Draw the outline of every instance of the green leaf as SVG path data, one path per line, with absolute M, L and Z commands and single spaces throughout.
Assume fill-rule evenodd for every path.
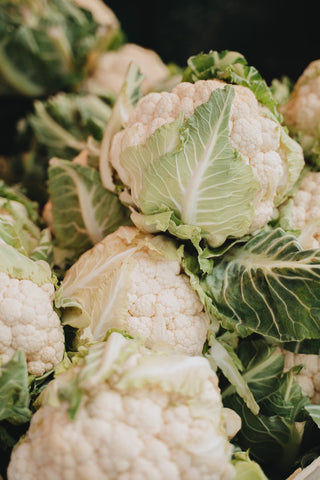
M 277 105 L 282 105 L 288 102 L 294 85 L 293 84 L 292 80 L 287 76 L 283 75 L 280 79 L 274 78 L 271 83 L 270 89 L 272 92 L 275 101 Z
M 71 159 L 85 149 L 94 157 L 99 157 L 99 144 L 111 113 L 111 107 L 105 102 L 97 96 L 93 95 L 76 94 L 61 92 L 44 101 L 38 100 L 34 102 L 34 113 L 30 114 L 27 119 L 37 140 L 45 149 L 48 159 L 55 156 L 67 159 Z
M 55 368 L 52 368 L 46 372 L 42 375 L 37 377 L 35 376 L 29 375 L 29 391 L 31 400 L 31 404 L 34 410 L 35 409 L 37 408 L 37 400 L 41 393 L 52 380 L 53 380 L 55 372 Z M 61 367 L 59 363 L 57 367 Z
M 171 123 L 167 123 L 157 129 L 155 133 L 147 138 L 145 146 L 133 146 L 126 149 L 121 155 L 120 164 L 115 167 L 127 176 L 126 184 L 130 185 L 131 189 L 131 194 L 133 202 L 139 206 L 139 196 L 144 183 L 144 175 L 151 165 L 160 162 L 165 154 L 176 150 L 180 145 L 180 131 L 183 124 L 183 115 L 179 115 L 177 119 Z
M 49 177 L 49 191 L 53 214 L 54 224 L 55 244 L 61 248 L 72 250 L 75 258 L 101 240 L 108 234 L 114 231 L 121 225 L 126 225 L 130 223 L 129 212 L 120 202 L 117 196 L 107 190 L 102 186 L 99 174 L 94 168 L 55 158 L 51 159 L 48 173 Z
M 304 408 L 308 413 L 319 428 L 320 428 L 320 405 L 306 405 Z
M 15 227 L 11 222 L 0 217 L 0 236 L 1 240 L 10 245 L 16 249 L 23 254 L 27 254 L 22 244 L 21 240 L 22 240 L 19 234 L 19 233 Z
M 150 216 L 169 211 L 172 212 L 172 223 L 168 231 L 181 238 L 195 237 L 198 244 L 199 227 L 203 238 L 212 246 L 219 246 L 229 237 L 239 237 L 247 233 L 254 214 L 253 200 L 255 191 L 258 187 L 258 183 L 253 174 L 253 170 L 237 152 L 233 151 L 229 141 L 229 120 L 234 91 L 231 86 L 213 91 L 208 103 L 204 103 L 195 109 L 194 113 L 180 128 L 181 144 L 176 148 L 176 134 L 174 134 L 177 124 L 160 127 L 147 142 L 146 146 L 129 147 L 121 154 L 121 161 L 131 176 L 131 183 L 138 186 L 133 193 L 135 202 L 150 223 Z M 164 135 L 168 135 L 167 152 L 159 158 L 158 147 L 161 154 L 165 139 Z M 170 152 L 168 146 L 174 150 Z
M 30 258 L 36 261 L 41 260 L 47 262 L 52 268 L 53 264 L 53 245 L 51 236 L 51 232 L 48 228 L 41 230 L 40 235 L 39 242 L 35 249 L 34 249 Z
M 28 212 L 24 204 L 14 200 L 10 200 L 0 196 L 0 218 L 1 224 L 0 231 L 0 235 L 3 240 L 10 245 L 15 246 L 22 253 L 30 256 L 39 243 L 40 237 L 40 228 L 28 217 Z
M 29 408 L 29 404 L 30 400 L 28 388 L 28 374 L 25 356 L 23 352 L 18 351 L 9 362 L 0 366 L 0 421 L 5 420 L 13 424 L 21 424 L 29 421 L 31 417 L 31 412 Z
M 99 169 L 103 186 L 111 191 L 115 191 L 116 187 L 114 182 L 112 169 L 109 157 L 109 152 L 113 136 L 124 127 L 128 120 L 129 116 L 137 102 L 141 96 L 141 85 L 143 78 L 143 76 L 137 64 L 131 63 L 127 71 L 126 77 L 116 101 L 102 139 L 99 161 Z
M 284 373 L 277 390 L 273 392 L 261 402 L 262 411 L 267 415 L 278 415 L 293 421 L 299 419 L 300 421 L 303 408 L 307 409 L 309 402 L 310 402 L 309 397 L 303 395 L 300 387 L 295 380 L 295 372 L 291 370 L 291 371 Z
M 187 60 L 188 66 L 183 75 L 183 81 L 187 81 L 194 82 L 198 80 L 204 80 L 212 78 L 216 78 L 219 72 L 223 71 L 232 64 L 246 64 L 246 61 L 243 55 L 234 51 L 222 50 L 224 51 L 211 51 L 207 54 L 203 53 L 189 57 L 188 62 Z
M 41 260 L 35 261 L 27 257 L 10 245 L 0 242 L 0 271 L 6 273 L 12 278 L 29 280 L 40 286 L 46 283 L 50 283 L 52 280 L 52 273 L 49 264 Z
M 235 362 L 235 354 L 231 355 L 225 347 L 216 339 L 212 336 L 209 336 L 209 342 L 210 348 L 206 358 L 214 362 L 231 384 L 238 394 L 245 402 L 250 410 L 256 415 L 259 413 L 259 407 L 246 381 L 239 371 L 238 361 Z
M 272 473 L 278 475 L 274 478 L 286 478 L 286 474 L 290 473 L 293 463 L 297 457 L 301 440 L 301 434 L 294 422 L 288 420 L 280 416 L 274 415 L 269 417 L 261 414 L 255 415 L 251 412 L 240 398 L 236 394 L 225 399 L 224 404 L 238 413 L 242 420 L 242 426 L 240 431 L 237 435 L 236 440 L 241 446 L 241 448 L 250 451 L 250 455 L 266 472 L 273 479 Z
M 236 352 L 240 359 L 244 367 L 243 378 L 247 383 L 255 399 L 259 402 L 270 395 L 270 392 L 274 392 L 278 388 L 283 371 L 284 363 L 284 358 L 282 354 L 271 345 L 267 344 L 264 339 L 252 340 L 250 336 L 248 339 L 241 340 L 238 348 Z M 235 392 L 234 386 L 231 385 L 223 391 L 222 395 L 224 399 Z
M 300 342 L 287 342 L 283 344 L 283 349 L 291 351 L 296 353 L 307 354 L 312 354 L 319 355 L 320 353 L 320 339 L 313 339 L 311 340 L 303 340 Z
M 93 19 L 92 13 L 88 10 L 80 8 L 70 0 L 45 0 L 41 2 L 26 2 L 19 0 L 1 0 L 0 5 L 0 93 L 9 94 L 13 93 L 30 97 L 43 97 L 55 92 L 70 88 L 76 84 L 86 75 L 89 55 L 93 57 L 107 46 L 106 44 L 111 41 L 110 34 L 114 35 L 115 26 L 103 27 Z
M 8 186 L 4 181 L 0 179 L 0 197 L 3 197 L 9 200 L 14 200 L 22 204 L 26 209 L 28 215 L 31 220 L 36 223 L 40 222 L 39 215 L 39 208 L 37 203 L 31 200 L 20 191 L 19 189 L 12 186 Z
M 236 471 L 236 475 L 234 480 L 268 480 L 261 468 L 258 464 L 250 459 L 248 452 L 236 452 L 233 456 L 232 463 L 234 466 Z
M 188 67 L 184 74 L 183 81 L 194 81 L 216 78 L 223 80 L 228 83 L 240 85 L 247 87 L 252 90 L 259 102 L 267 106 L 277 120 L 281 122 L 282 118 L 276 107 L 276 103 L 273 97 L 272 92 L 267 85 L 265 81 L 255 67 L 247 65 L 247 61 L 243 55 L 237 52 L 225 50 L 220 52 L 215 51 L 211 51 L 207 54 L 202 53 L 195 56 L 191 56 L 188 60 Z
M 283 128 L 280 131 L 280 139 L 282 152 L 286 155 L 287 160 L 288 164 L 288 177 L 286 185 L 284 185 L 282 189 L 279 190 L 276 197 L 274 201 L 276 206 L 280 205 L 294 190 L 296 187 L 297 182 L 301 179 L 300 175 L 304 166 L 304 159 L 301 153 L 301 148 L 300 144 L 291 138 Z
M 212 302 L 219 313 L 221 321 L 226 327 L 234 329 L 241 335 L 246 335 L 251 332 L 259 333 L 282 342 L 320 338 L 320 298 L 318 294 L 320 282 L 320 250 L 302 250 L 295 237 L 287 234 L 282 229 L 278 228 L 273 230 L 260 232 L 242 246 L 236 246 L 231 249 L 215 263 L 212 273 L 204 277 L 200 284 L 207 297 L 211 298 Z

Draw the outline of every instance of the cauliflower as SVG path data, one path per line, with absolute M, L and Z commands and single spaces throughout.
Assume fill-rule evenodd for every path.
M 320 60 L 315 60 L 309 64 L 297 81 L 294 87 L 289 101 L 279 108 L 284 117 L 285 124 L 288 125 L 291 132 L 297 139 L 302 146 L 306 157 L 311 158 L 318 165 L 320 132 Z
M 223 410 L 217 377 L 205 358 L 153 352 L 142 347 L 134 340 L 127 340 L 118 333 L 112 333 L 106 343 L 96 344 L 90 348 L 84 363 L 58 376 L 43 393 L 42 405 L 32 418 L 29 430 L 24 438 L 13 450 L 8 470 L 8 480 L 30 480 L 36 478 L 66 480 L 70 478 L 104 480 L 199 480 L 232 480 L 235 476 L 235 470 L 231 463 L 232 446 L 228 441 L 226 429 L 230 411 Z M 75 396 L 79 399 L 78 407 L 73 408 Z M 238 416 L 234 411 L 231 420 Z
M 2 240 L 18 249 L 22 253 L 28 256 L 32 256 L 41 242 L 41 231 L 38 226 L 39 220 L 37 209 L 37 205 L 26 197 L 18 188 L 10 187 L 0 179 L 0 236 Z
M 83 88 L 90 92 L 109 92 L 117 97 L 120 92 L 130 63 L 133 62 L 139 66 L 144 77 L 141 87 L 143 94 L 153 89 L 159 84 L 167 80 L 170 75 L 168 67 L 163 63 L 161 59 L 153 50 L 147 49 L 135 44 L 127 43 L 115 51 L 109 51 L 104 53 L 98 58 L 96 66 L 91 75 L 87 77 L 83 84 Z
M 91 13 L 95 21 L 105 28 L 108 28 L 112 30 L 117 30 L 121 27 L 119 21 L 114 13 L 111 8 L 106 5 L 102 0 L 72 0 L 74 4 L 83 9 L 89 10 Z
M 6 362 L 11 359 L 16 351 L 20 350 L 25 351 L 29 373 L 39 376 L 50 369 L 62 360 L 64 349 L 64 333 L 58 316 L 53 308 L 54 286 L 49 283 L 39 286 L 29 280 L 21 280 L 9 277 L 6 273 L 0 272 L 0 360 Z
M 295 379 L 300 386 L 304 395 L 308 395 L 313 404 L 320 404 L 320 355 L 312 354 L 303 354 L 295 353 L 287 350 L 283 350 L 285 362 L 284 366 L 285 372 L 296 366 L 303 365 L 302 370 L 296 375 Z
M 61 361 L 64 353 L 64 332 L 59 318 L 53 307 L 53 302 L 55 294 L 54 282 L 49 264 L 42 260 L 35 261 L 29 258 L 10 245 L 0 240 L 0 362 L 8 362 L 18 350 L 25 353 L 29 373 L 36 376 L 40 376 Z
M 172 210 L 173 214 L 168 223 L 168 229 L 172 234 L 172 220 L 175 216 L 184 224 L 201 228 L 210 245 L 215 246 L 222 244 L 228 236 L 237 237 L 256 231 L 277 215 L 276 207 L 283 199 L 296 181 L 303 165 L 303 156 L 300 146 L 287 136 L 279 123 L 267 107 L 260 104 L 252 91 L 248 88 L 240 85 L 228 86 L 224 81 L 215 79 L 180 83 L 170 92 L 150 93 L 140 99 L 130 117 L 125 128 L 114 136 L 110 151 L 110 161 L 123 183 L 130 190 L 133 207 L 145 214 L 144 229 L 157 222 L 160 229 L 165 229 L 158 218 L 152 223 L 151 216 L 159 213 L 163 215 Z M 141 228 L 141 217 L 132 215 L 132 220 Z
M 308 172 L 302 179 L 299 187 L 292 197 L 282 208 L 290 220 L 290 228 L 297 229 L 301 231 L 301 232 L 298 238 L 299 242 L 304 249 L 315 248 L 320 248 L 320 176 L 320 172 Z
M 113 12 L 104 4 L 103 0 L 53 0 L 31 1 L 9 0 L 0 4 L 0 14 L 4 27 L 0 32 L 1 42 L 1 52 L 0 85 L 1 95 L 18 95 L 34 98 L 44 98 L 55 92 L 75 90 L 80 82 L 86 75 L 91 66 L 95 65 L 97 57 L 114 43 L 122 34 L 119 28 L 119 23 Z M 21 59 L 13 55 L 11 50 L 20 51 Z M 19 32 L 23 26 L 23 35 Z
M 109 235 L 90 250 L 84 253 L 79 259 L 67 272 L 57 293 L 56 304 L 64 309 L 61 322 L 80 328 L 78 341 L 102 341 L 109 330 L 114 328 L 124 330 L 130 335 L 144 338 L 148 347 L 164 345 L 192 355 L 201 354 L 209 324 L 209 319 L 198 296 L 192 288 L 188 277 L 181 271 L 180 253 L 173 241 L 162 236 L 154 236 L 142 234 L 134 227 L 120 227 L 117 231 Z

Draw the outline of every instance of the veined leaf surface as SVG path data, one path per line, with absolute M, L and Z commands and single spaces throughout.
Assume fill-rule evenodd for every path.
M 199 226 L 211 245 L 217 246 L 223 243 L 228 236 L 240 237 L 246 233 L 252 220 L 254 212 L 253 200 L 255 191 L 259 186 L 251 168 L 239 154 L 233 150 L 229 141 L 229 119 L 232 102 L 235 94 L 233 87 L 227 86 L 223 89 L 213 91 L 209 101 L 196 108 L 193 114 L 180 128 L 181 143 L 172 151 L 159 156 L 165 142 L 163 138 L 164 129 L 155 132 L 153 157 L 150 161 L 150 140 L 146 146 L 136 147 L 136 155 L 131 157 L 131 173 L 135 168 L 139 192 L 135 192 L 135 202 L 144 215 L 152 215 L 171 210 L 175 217 L 185 225 Z M 168 127 L 167 132 L 175 139 L 172 130 Z
M 302 250 L 295 237 L 285 233 L 281 228 L 270 231 L 264 231 L 258 234 L 242 246 L 236 246 L 229 250 L 214 267 L 212 273 L 206 276 L 201 282 L 202 287 L 221 315 L 222 322 L 234 328 L 241 334 L 246 334 L 254 332 L 282 341 L 300 341 L 307 338 L 312 339 L 320 338 L 320 249 L 312 250 Z
M 129 222 L 128 211 L 121 205 L 117 197 L 103 187 L 98 172 L 93 168 L 55 158 L 50 161 L 49 176 L 49 189 L 53 210 L 55 236 L 60 247 L 74 250 L 77 255 L 94 245 L 107 235 L 115 230 L 121 225 Z

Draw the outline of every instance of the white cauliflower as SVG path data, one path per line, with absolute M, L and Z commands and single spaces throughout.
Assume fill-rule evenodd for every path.
M 223 190 L 226 200 L 216 197 L 222 193 L 211 194 L 207 197 L 202 193 L 209 190 L 205 170 L 218 167 L 206 167 L 209 153 L 221 140 L 221 145 L 216 154 L 223 158 L 222 141 L 223 131 L 220 138 L 215 130 L 211 138 L 202 141 L 208 143 L 201 154 L 195 154 L 198 167 L 193 167 L 193 159 L 187 157 L 188 168 L 192 173 L 189 181 L 184 183 L 185 170 L 180 166 L 177 190 L 181 187 L 183 198 L 181 207 L 179 196 L 171 200 L 184 223 L 191 224 L 192 216 L 189 212 L 198 201 L 199 207 L 196 213 L 199 218 L 194 224 L 209 229 L 205 222 L 210 224 L 210 220 L 201 218 L 201 209 L 211 210 L 214 214 L 228 204 L 230 198 L 234 198 L 238 207 L 243 202 L 242 212 L 251 210 L 248 228 L 242 226 L 241 234 L 254 231 L 263 226 L 277 214 L 276 206 L 297 179 L 303 164 L 303 158 L 300 146 L 286 137 L 282 128 L 267 108 L 258 102 L 253 92 L 247 87 L 235 85 L 230 87 L 234 92 L 228 124 L 229 130 L 228 137 L 232 148 L 240 154 L 249 173 L 242 190 L 255 191 L 252 200 L 242 196 L 240 181 L 231 178 L 233 166 L 229 170 L 225 160 L 223 178 L 225 185 Z M 131 191 L 133 202 L 141 208 L 146 189 L 144 181 L 144 172 L 148 170 L 147 156 L 153 147 L 148 139 L 159 127 L 173 122 L 182 116 L 186 120 L 194 113 L 196 108 L 210 101 L 213 92 L 224 88 L 227 84 L 222 80 L 199 80 L 194 83 L 184 82 L 177 85 L 171 92 L 151 93 L 141 98 L 131 115 L 125 128 L 114 136 L 110 152 L 110 161 L 122 181 Z M 147 160 L 141 160 L 142 171 L 138 180 L 128 168 L 128 157 L 141 156 L 141 151 L 133 150 L 124 158 L 123 154 L 129 147 L 145 145 L 145 155 Z M 229 215 L 229 229 L 223 225 L 223 232 L 239 237 L 240 227 L 247 220 L 231 217 L 236 208 L 232 208 L 224 214 L 223 222 L 219 217 L 219 222 L 223 223 Z M 162 184 L 170 185 L 172 181 L 172 168 L 167 161 Z M 222 243 L 228 235 L 219 233 L 211 243 Z M 212 115 L 220 115 L 219 122 L 223 121 L 221 112 L 214 105 Z M 150 160 L 151 168 L 156 169 L 156 161 L 162 162 L 162 157 Z M 223 180 L 216 174 L 212 173 L 210 179 L 212 183 Z M 174 138 L 168 138 L 164 153 L 170 150 L 170 141 L 178 141 Z M 154 174 L 154 182 L 160 188 L 164 188 Z M 189 155 L 193 155 L 197 148 L 195 143 L 194 149 L 190 149 Z M 199 135 L 204 135 L 201 131 L 201 119 L 198 128 Z M 252 174 L 252 180 L 248 187 L 248 176 Z M 188 199 L 192 199 L 191 206 L 186 206 Z M 294 156 L 297 167 L 292 169 Z M 291 147 L 295 155 L 288 155 Z M 216 226 L 210 226 L 214 235 Z M 176 195 L 170 191 L 168 198 Z M 215 155 L 212 162 L 219 162 Z M 198 181 L 199 187 L 194 186 Z
M 132 61 L 139 67 L 144 77 L 141 87 L 143 94 L 155 88 L 160 84 L 166 81 L 170 75 L 169 69 L 163 62 L 156 52 L 138 45 L 130 43 L 127 43 L 117 50 L 106 52 L 99 56 L 97 63 L 91 75 L 86 78 L 82 87 L 87 91 L 96 93 L 109 92 L 117 97 L 124 82 L 129 65 Z
M 291 228 L 300 230 L 301 232 L 298 238 L 299 242 L 304 249 L 320 247 L 320 172 L 308 172 L 302 180 L 297 190 L 288 204 L 290 208 L 289 209 Z
M 102 341 L 109 329 L 115 328 L 124 330 L 130 335 L 144 338 L 147 346 L 170 346 L 192 355 L 201 353 L 205 341 L 209 323 L 209 319 L 198 296 L 192 288 L 188 277 L 182 271 L 179 254 L 174 242 L 166 237 L 141 234 L 135 227 L 120 227 L 117 231 L 109 235 L 90 250 L 84 253 L 68 271 L 57 293 L 57 305 L 65 308 L 61 318 L 63 322 L 81 329 L 79 333 L 81 341 Z
M 285 372 L 296 366 L 303 365 L 303 367 L 299 374 L 294 377 L 300 386 L 304 395 L 308 395 L 313 404 L 320 404 L 320 355 L 312 354 L 302 354 L 296 353 L 286 350 L 281 350 L 284 355 L 285 364 L 284 366 Z
M 5 362 L 9 361 L 17 350 L 21 350 L 25 352 L 29 374 L 40 376 L 61 361 L 64 353 L 64 335 L 60 320 L 53 308 L 54 290 L 53 284 L 49 283 L 39 286 L 30 280 L 12 278 L 7 274 L 0 271 L 0 361 Z
M 42 405 L 32 418 L 30 427 L 25 437 L 13 450 L 8 470 L 8 480 L 31 480 L 35 478 L 67 480 L 74 478 L 81 480 L 92 478 L 96 480 L 210 480 L 232 480 L 236 473 L 231 463 L 232 447 L 227 438 L 226 423 L 238 416 L 234 411 L 230 420 L 228 416 L 230 412 L 223 409 L 217 377 L 205 358 L 153 352 L 141 347 L 133 340 L 125 340 L 119 333 L 113 333 L 105 344 L 97 344 L 90 349 L 83 365 L 58 376 L 49 386 L 43 395 Z M 71 402 L 77 394 L 80 402 L 78 408 L 73 409 Z
M 107 6 L 103 0 L 71 0 L 79 7 L 90 11 L 95 21 L 105 28 L 108 28 L 112 30 L 116 30 L 120 28 L 119 20 L 117 18 L 115 14 L 110 7 Z
M 309 64 L 297 81 L 295 85 L 290 98 L 288 102 L 281 107 L 280 110 L 284 117 L 285 124 L 287 124 L 293 134 L 301 144 L 307 157 L 315 155 L 316 157 L 319 156 L 320 122 L 320 60 L 315 60 Z

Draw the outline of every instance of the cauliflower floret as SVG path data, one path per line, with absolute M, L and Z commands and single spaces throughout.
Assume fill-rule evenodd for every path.
M 300 386 L 304 394 L 309 396 L 313 404 L 320 404 L 320 355 L 312 354 L 300 354 L 284 350 L 282 351 L 285 355 L 285 371 L 289 370 L 294 367 L 298 365 L 303 365 L 303 368 L 299 374 L 295 378 L 297 382 Z
M 130 275 L 132 287 L 128 294 L 129 301 L 127 318 L 123 323 L 123 328 L 133 335 L 143 335 L 146 339 L 146 344 L 150 346 L 161 343 L 167 343 L 189 354 L 200 354 L 205 340 L 209 323 L 209 319 L 198 296 L 191 287 L 188 277 L 181 272 L 179 261 L 167 261 L 163 257 L 142 251 L 134 254 L 132 258 L 137 262 Z
M 81 480 L 92 478 L 96 480 L 196 480 L 200 478 L 206 480 L 232 480 L 236 473 L 231 463 L 232 447 L 228 441 L 226 427 L 228 412 L 223 409 L 217 377 L 206 358 L 159 354 L 136 347 L 134 341 L 129 341 L 129 350 L 120 350 L 119 358 L 128 358 L 124 366 L 115 359 L 111 362 L 112 374 L 108 374 L 108 360 L 117 348 L 116 342 L 121 335 L 113 333 L 106 344 L 102 344 L 102 376 L 90 365 L 91 375 L 83 385 L 84 397 L 73 421 L 67 414 L 68 403 L 41 406 L 32 418 L 30 427 L 24 440 L 14 449 L 8 470 L 8 480 L 55 479 L 63 480 L 74 478 Z M 58 376 L 54 382 L 63 387 L 63 376 Z M 167 379 L 171 365 L 176 378 Z M 52 383 L 47 394 L 50 402 L 50 389 L 55 389 Z M 95 345 L 95 357 L 100 354 Z M 70 377 L 64 381 L 69 385 Z M 85 370 L 79 372 L 85 377 Z
M 25 352 L 29 374 L 39 376 L 50 369 L 63 359 L 64 348 L 64 333 L 58 315 L 53 309 L 54 285 L 46 284 L 41 287 L 29 280 L 20 280 L 11 278 L 6 274 L 0 271 L 0 360 L 6 362 L 10 360 L 16 351 L 21 350 Z
M 284 122 L 288 127 L 293 137 L 296 138 L 302 147 L 307 161 L 316 165 L 319 171 L 319 162 L 320 130 L 320 60 L 315 60 L 309 64 L 297 81 L 292 92 L 288 102 L 278 108 L 283 116 Z
M 298 190 L 294 195 L 292 201 L 292 227 L 301 230 L 301 234 L 299 238 L 299 242 L 304 249 L 313 248 L 320 248 L 320 172 L 309 172 L 302 180 Z
M 297 81 L 295 85 L 290 98 L 287 103 L 279 108 L 284 117 L 285 122 L 289 127 L 297 136 L 307 156 L 311 153 L 314 143 L 318 141 L 319 136 L 320 118 L 320 60 L 315 60 L 309 64 Z
M 275 207 L 275 198 L 286 184 L 288 180 L 288 163 L 285 152 L 281 145 L 281 125 L 269 117 L 265 107 L 259 103 L 251 90 L 242 86 L 234 85 L 235 95 L 232 105 L 229 123 L 229 139 L 232 147 L 241 154 L 248 164 L 252 166 L 254 175 L 261 185 L 255 193 L 254 206 L 255 213 L 249 231 L 252 232 L 263 226 L 277 214 Z M 162 124 L 174 121 L 182 111 L 185 119 L 189 118 L 198 106 L 209 101 L 211 95 L 214 90 L 225 87 L 224 81 L 215 80 L 199 80 L 194 83 L 184 82 L 177 85 L 171 92 L 152 93 L 141 98 L 130 117 L 125 129 L 115 135 L 111 146 L 110 157 L 111 163 L 117 171 L 122 181 L 130 188 L 129 179 L 124 168 L 120 164 L 119 160 L 121 154 L 127 147 L 135 145 L 144 145 L 148 137 Z
M 167 343 L 176 347 L 180 350 L 193 355 L 201 353 L 208 329 L 209 321 L 208 317 L 203 310 L 203 306 L 194 290 L 192 290 L 188 277 L 181 272 L 179 261 L 167 261 L 162 257 L 142 251 L 133 255 L 136 264 L 130 275 L 132 286 L 128 294 L 129 302 L 128 310 L 129 314 L 122 326 L 132 335 L 141 335 L 145 337 L 147 346 L 163 343 Z
M 90 318 L 90 325 L 79 331 L 80 341 L 102 341 L 109 329 L 116 328 L 124 330 L 130 335 L 144 338 L 148 347 L 164 345 L 192 355 L 201 354 L 206 337 L 209 324 L 209 318 L 197 294 L 192 288 L 188 277 L 182 271 L 179 259 L 166 257 L 166 251 L 174 251 L 173 255 L 178 256 L 174 242 L 161 236 L 154 237 L 142 234 L 134 227 L 120 227 L 117 231 L 109 235 L 90 250 L 84 253 L 68 271 L 58 292 L 58 298 L 71 298 L 78 302 Z M 70 318 L 73 312 L 66 309 L 61 320 L 77 327 L 82 327 L 82 320 Z M 91 275 L 86 275 L 90 264 Z M 92 292 L 88 297 L 87 291 Z M 157 251 L 160 244 L 161 251 Z
M 120 24 L 116 16 L 112 10 L 101 0 L 73 0 L 74 3 L 81 8 L 86 9 L 90 11 L 92 15 L 94 20 L 102 26 L 106 28 L 111 28 L 115 30 L 119 29 Z
M 130 43 L 127 43 L 117 50 L 106 52 L 99 56 L 96 66 L 92 73 L 85 81 L 83 85 L 84 89 L 92 92 L 105 91 L 110 92 L 117 96 L 120 92 L 122 86 L 130 63 L 133 62 L 139 66 L 144 77 L 141 87 L 143 93 L 150 91 L 157 85 L 166 80 L 170 74 L 168 69 L 159 56 L 153 50 L 144 48 L 138 45 Z

